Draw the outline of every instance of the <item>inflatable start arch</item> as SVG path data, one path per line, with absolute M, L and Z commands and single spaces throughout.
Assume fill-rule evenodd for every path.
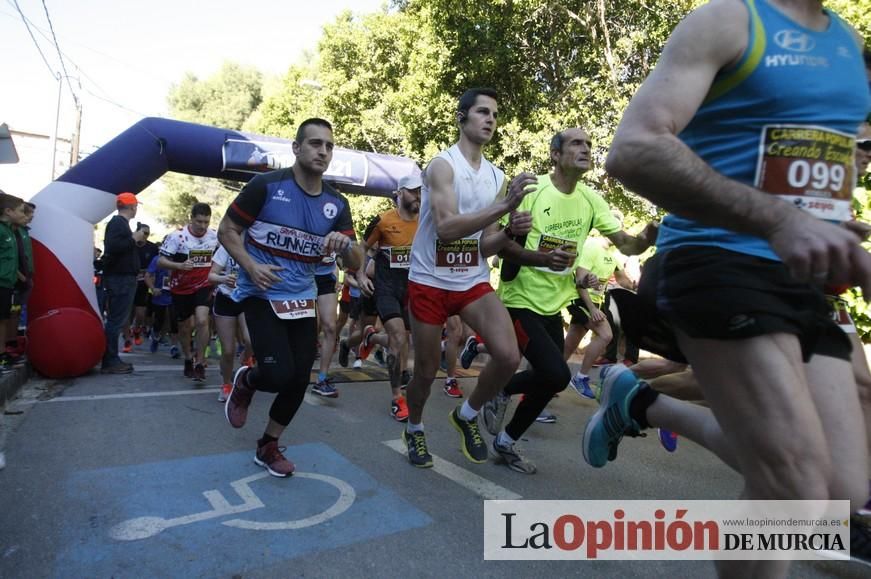
M 31 232 L 35 265 L 34 289 L 28 305 L 28 356 L 35 369 L 46 376 L 58 378 L 82 375 L 99 363 L 105 349 L 105 339 L 93 281 L 93 226 L 115 211 L 115 196 L 122 192 L 139 193 L 167 171 L 248 182 L 256 173 L 289 166 L 293 163 L 291 141 L 159 118 L 146 118 L 134 125 L 51 183 L 32 199 L 38 208 Z M 420 171 L 411 159 L 336 148 L 325 178 L 344 192 L 388 196 L 396 189 L 398 178 Z

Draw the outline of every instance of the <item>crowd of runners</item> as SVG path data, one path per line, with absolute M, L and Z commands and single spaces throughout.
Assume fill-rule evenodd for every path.
M 507 176 L 483 155 L 496 133 L 500 97 L 494 89 L 470 89 L 461 95 L 455 108 L 459 140 L 429 161 L 423 172 L 399 179 L 393 207 L 375 218 L 357 240 L 348 201 L 322 178 L 333 156 L 333 129 L 325 119 L 310 118 L 297 127 L 294 166 L 255 176 L 231 203 L 216 230 L 210 228 L 211 209 L 201 202 L 192 207 L 189 224 L 153 246 L 146 226 L 129 233 L 137 202 L 130 193 L 117 196 L 123 228 L 107 227 L 106 250 L 116 264 L 103 267 L 109 347 L 102 371 L 121 374 L 133 370 L 116 355 L 121 332 L 129 343 L 149 339 L 152 353 L 166 343 L 185 376 L 202 383 L 211 337 L 218 336 L 226 419 L 235 428 L 244 427 L 255 392 L 275 394 L 254 459 L 278 478 L 295 471 L 277 444 L 308 391 L 333 399 L 341 394 L 330 374 L 333 363 L 358 366 L 376 350 L 388 372 L 385 412 L 400 423 L 410 465 L 431 467 L 426 428 L 454 428 L 466 459 L 477 464 L 493 457 L 517 473 L 534 474 L 537 468 L 516 446 L 532 423 L 555 421 L 546 405 L 566 387 L 600 403 L 584 429 L 581 456 L 594 468 L 615 460 L 623 439 L 657 427 L 663 447 L 674 452 L 679 434 L 708 449 L 745 478 L 744 499 L 850 499 L 854 555 L 868 556 L 868 443 L 871 438 L 871 379 L 860 340 L 838 294 L 853 286 L 871 292 L 871 256 L 861 245 L 870 228 L 852 219 L 851 201 L 857 176 L 865 173 L 870 153 L 868 55 L 852 27 L 814 0 L 723 0 L 700 7 L 676 28 L 657 66 L 630 103 L 609 151 L 606 170 L 626 186 L 671 213 L 659 224 L 646 224 L 636 236 L 623 231 L 622 216 L 581 180 L 591 163 L 592 142 L 583 127 L 556 131 L 549 145 L 550 173 Z M 782 561 L 722 561 L 722 575 L 783 576 L 789 564 Z M 423 416 L 440 367 L 445 367 L 444 394 L 461 400 L 447 417 Z M 137 288 L 128 294 L 116 289 L 119 251 L 136 253 Z M 466 368 L 486 352 L 474 385 L 464 392 L 456 379 L 457 363 Z M 640 280 L 624 272 L 622 257 L 647 253 Z M 576 374 L 567 363 L 586 333 L 592 332 Z M 638 348 L 658 355 L 639 361 Z M 800 40 L 811 56 L 792 50 Z

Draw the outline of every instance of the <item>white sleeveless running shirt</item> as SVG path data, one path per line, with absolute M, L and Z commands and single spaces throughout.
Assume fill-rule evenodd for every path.
M 489 282 L 490 273 L 487 261 L 480 252 L 481 230 L 467 237 L 446 244 L 438 240 L 430 204 L 430 192 L 426 182 L 422 185 L 419 224 L 412 246 L 409 279 L 420 284 L 451 291 L 465 291 L 482 282 Z M 444 159 L 453 169 L 453 185 L 457 196 L 458 212 L 465 215 L 489 207 L 494 201 L 504 182 L 504 173 L 482 157 L 480 169 L 475 170 L 470 165 L 456 144 L 450 148 L 438 154 L 437 158 Z

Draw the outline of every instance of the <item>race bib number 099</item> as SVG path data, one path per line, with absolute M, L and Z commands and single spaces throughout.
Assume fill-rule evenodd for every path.
M 821 127 L 794 125 L 768 125 L 763 128 L 760 151 L 757 168 L 756 187 L 766 192 L 776 194 L 820 219 L 841 222 L 851 219 L 851 201 L 855 182 L 854 155 L 855 145 L 853 136 Z
M 276 316 L 282 319 L 290 320 L 314 317 L 316 316 L 315 299 L 304 299 L 302 300 L 270 300 L 271 306 Z
M 447 243 L 437 240 L 435 262 L 437 273 L 447 273 L 451 274 L 467 272 L 478 267 L 479 263 L 479 241 L 475 238 L 464 238 Z

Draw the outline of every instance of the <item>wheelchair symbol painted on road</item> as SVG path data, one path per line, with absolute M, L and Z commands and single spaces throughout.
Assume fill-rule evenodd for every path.
M 217 490 L 209 490 L 202 493 L 213 509 L 207 511 L 169 519 L 155 516 L 147 516 L 130 519 L 115 526 L 108 532 L 112 538 L 119 541 L 130 541 L 148 538 L 156 535 L 167 529 L 230 515 L 234 515 L 262 508 L 266 506 L 254 492 L 249 484 L 269 476 L 268 472 L 263 472 L 234 481 L 230 485 L 242 500 L 241 504 L 234 506 Z M 346 482 L 335 477 L 314 473 L 296 472 L 292 477 L 317 480 L 335 487 L 339 492 L 339 497 L 329 508 L 317 514 L 300 519 L 275 522 L 259 522 L 237 518 L 221 522 L 226 526 L 250 530 L 265 531 L 299 529 L 320 524 L 343 513 L 351 507 L 357 497 L 354 488 Z

